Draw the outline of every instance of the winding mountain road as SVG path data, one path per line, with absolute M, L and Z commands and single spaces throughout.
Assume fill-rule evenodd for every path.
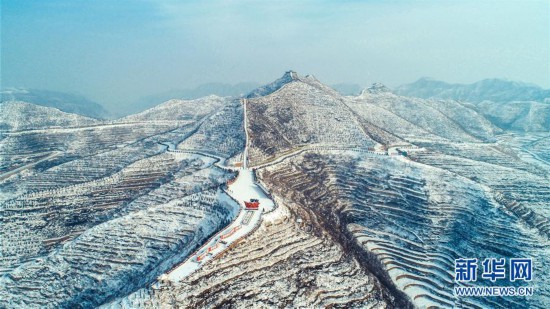
M 256 169 L 279 163 L 290 157 L 295 156 L 305 151 L 320 150 L 348 150 L 366 152 L 381 155 L 389 155 L 391 151 L 385 152 L 374 151 L 361 147 L 348 147 L 325 145 L 311 145 L 301 148 L 257 166 L 249 167 L 248 162 L 249 136 L 247 128 L 248 124 L 246 104 L 247 100 L 243 99 L 244 120 L 243 124 L 246 138 L 242 167 L 238 168 L 225 165 L 226 159 L 215 155 L 198 150 L 178 149 L 173 143 L 161 143 L 167 152 L 174 154 L 193 154 L 208 157 L 216 160 L 214 165 L 223 169 L 238 172 L 238 177 L 223 191 L 239 204 L 240 209 L 238 215 L 230 224 L 210 238 L 184 261 L 159 277 L 157 282 L 152 285 L 157 287 L 168 282 L 177 282 L 181 281 L 210 261 L 230 248 L 232 244 L 254 232 L 261 223 L 262 213 L 272 211 L 275 207 L 275 203 L 264 190 L 262 186 L 256 182 L 254 173 Z M 258 210 L 247 210 L 243 202 L 251 199 L 259 199 L 260 205 Z
M 238 176 L 228 187 L 224 192 L 228 194 L 233 200 L 238 202 L 240 209 L 236 218 L 227 226 L 213 236 L 183 262 L 159 277 L 157 282 L 153 284 L 157 286 L 169 281 L 172 282 L 179 282 L 200 268 L 200 267 L 228 249 L 234 243 L 253 232 L 260 225 L 263 212 L 269 212 L 275 208 L 275 204 L 261 186 L 256 183 L 254 175 L 254 170 L 248 168 L 248 152 L 249 138 L 247 130 L 246 105 L 246 101 L 243 99 L 244 119 L 244 127 L 246 138 L 245 148 L 243 152 L 243 166 L 240 168 L 231 167 L 225 165 L 225 158 L 199 151 L 193 150 L 177 149 L 176 145 L 169 143 L 159 143 L 165 147 L 167 152 L 175 154 L 180 153 L 189 153 L 216 159 L 215 165 L 220 168 L 238 172 Z M 260 203 L 259 210 L 247 210 L 243 202 L 251 199 L 258 199 Z

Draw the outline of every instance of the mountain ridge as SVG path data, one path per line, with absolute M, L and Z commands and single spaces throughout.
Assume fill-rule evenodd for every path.
M 0 101 L 21 101 L 43 106 L 56 108 L 62 111 L 98 119 L 105 119 L 110 117 L 110 113 L 100 104 L 80 95 L 55 91 L 34 89 L 18 88 L 6 88 L 0 91 Z
M 0 130 L 10 131 L 14 131 L 32 129 L 43 129 L 55 127 L 73 127 L 98 124 L 102 122 L 96 119 L 84 116 L 74 113 L 65 112 L 57 108 L 39 105 L 31 103 L 19 101 L 6 101 L 0 103 L 0 109 L 3 111 L 0 114 Z
M 450 99 L 477 103 L 488 100 L 500 103 L 516 101 L 534 101 L 544 103 L 550 103 L 550 89 L 544 89 L 536 85 L 527 83 L 495 78 L 484 79 L 470 84 L 455 84 L 424 77 L 412 83 L 399 86 L 394 91 L 398 94 L 429 99 Z
M 0 181 L 0 213 L 4 216 L 0 237 L 11 246 L 0 254 L 0 299 L 10 306 L 41 307 L 161 307 L 167 304 L 206 307 L 272 307 L 283 303 L 290 307 L 481 307 L 510 308 L 522 302 L 538 307 L 547 307 L 548 277 L 535 275 L 532 284 L 542 292 L 532 297 L 475 298 L 455 296 L 452 273 L 455 259 L 463 257 L 534 257 L 539 265 L 536 273 L 548 270 L 549 218 L 550 132 L 517 132 L 495 126 L 478 108 L 489 101 L 474 104 L 445 99 L 426 99 L 397 95 L 378 83 L 356 96 L 344 96 L 311 76 L 288 71 L 280 78 L 256 91 L 250 98 L 208 96 L 193 100 L 172 99 L 137 114 L 89 126 L 80 122 L 58 123 L 52 120 L 83 117 L 28 103 L 12 103 L 8 119 L 29 119 L 27 108 L 51 119 L 40 131 L 32 128 L 41 124 L 31 117 L 22 131 L 0 134 L 2 177 Z M 214 260 L 201 264 L 191 275 L 173 283 L 161 278 L 187 259 L 206 252 L 205 245 L 232 222 L 243 225 L 250 224 L 235 218 L 239 201 L 227 195 L 238 172 L 248 169 L 278 208 L 262 212 L 253 232 L 226 248 Z M 545 115 L 529 111 L 521 121 Z M 478 281 L 473 286 L 493 286 L 492 281 Z M 523 101 L 499 104 L 514 108 Z

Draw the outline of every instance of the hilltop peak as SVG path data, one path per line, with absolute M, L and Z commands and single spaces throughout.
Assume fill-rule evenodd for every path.
M 391 90 L 383 84 L 381 83 L 373 83 L 371 86 L 363 90 L 362 94 L 367 93 L 373 94 L 377 94 L 391 92 Z
M 283 78 L 294 80 L 298 79 L 298 75 L 296 71 L 292 70 L 287 70 L 282 77 Z
M 299 79 L 298 74 L 292 70 L 287 70 L 283 75 L 283 76 L 272 82 L 268 84 L 257 88 L 250 92 L 246 97 L 251 98 L 259 97 L 268 95 L 276 91 L 285 85 Z

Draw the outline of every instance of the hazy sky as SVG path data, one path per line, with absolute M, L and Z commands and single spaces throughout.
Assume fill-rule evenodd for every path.
M 312 74 L 325 83 L 353 82 L 364 86 L 374 82 L 381 82 L 391 87 L 410 82 L 424 76 L 451 82 L 469 83 L 485 78 L 496 77 L 531 82 L 550 89 L 550 1 L 444 1 L 237 1 L 55 0 L 1 0 L 1 83 L 3 87 L 16 86 L 80 93 L 107 106 L 131 102 L 139 97 L 172 89 L 193 87 L 206 82 L 270 82 L 291 68 L 302 74 Z

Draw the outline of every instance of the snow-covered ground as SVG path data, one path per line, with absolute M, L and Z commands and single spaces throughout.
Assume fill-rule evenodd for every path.
M 274 206 L 274 203 L 258 185 L 255 181 L 253 171 L 249 169 L 241 169 L 237 178 L 228 188 L 229 194 L 239 202 L 252 199 L 258 199 L 260 202 L 260 209 L 265 212 L 272 210 Z
M 228 186 L 228 192 L 233 198 L 239 202 L 241 209 L 236 219 L 229 225 L 213 237 L 198 250 L 188 257 L 186 261 L 167 273 L 160 276 L 159 281 L 163 281 L 168 280 L 174 282 L 178 282 L 185 278 L 198 269 L 205 263 L 213 259 L 219 254 L 225 251 L 231 244 L 252 232 L 260 224 L 262 213 L 270 211 L 275 207 L 274 203 L 258 185 L 255 181 L 253 171 L 242 167 L 236 180 Z M 260 202 L 260 209 L 256 210 L 246 210 L 243 202 L 252 199 L 258 199 Z
M 4 173 L 0 173 L 0 179 L 3 179 L 15 174 L 19 173 L 21 171 L 32 167 L 40 163 L 48 160 L 54 157 L 58 156 L 62 154 L 62 152 L 58 151 L 53 151 L 52 153 L 45 157 L 37 161 L 29 163 L 15 169 L 8 171 Z
M 238 176 L 232 183 L 228 185 L 227 193 L 238 202 L 241 208 L 237 217 L 229 225 L 212 237 L 202 246 L 191 255 L 181 264 L 158 278 L 160 283 L 167 281 L 179 282 L 197 270 L 203 265 L 217 256 L 228 248 L 235 242 L 253 232 L 260 225 L 262 212 L 268 212 L 274 209 L 275 204 L 264 191 L 256 182 L 253 169 L 247 168 L 248 148 L 246 143 L 243 160 L 245 165 L 238 170 Z M 258 210 L 246 210 L 244 202 L 252 199 L 258 199 L 260 204 Z M 168 143 L 163 143 L 169 152 L 177 153 L 176 145 Z M 245 115 L 244 119 L 246 128 L 246 101 L 243 102 L 245 106 L 244 111 Z M 222 168 L 227 168 L 224 166 L 218 166 Z M 248 140 L 248 133 L 245 138 Z

